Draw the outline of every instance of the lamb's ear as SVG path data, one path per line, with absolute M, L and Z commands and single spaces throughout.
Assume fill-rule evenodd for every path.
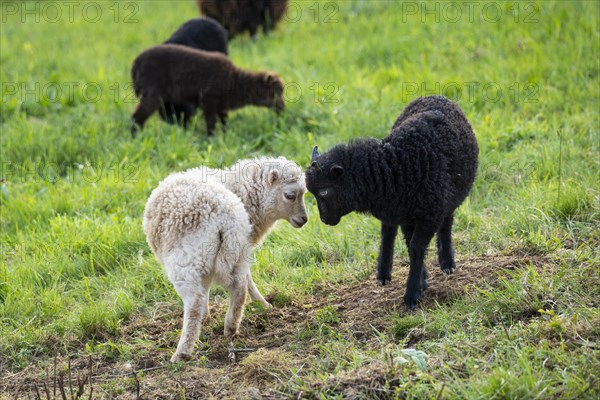
M 310 166 L 312 167 L 316 167 L 317 165 L 317 159 L 319 156 L 318 150 L 318 146 L 314 146 L 311 157 L 311 162 Z
M 319 146 L 314 146 L 313 150 L 312 151 L 311 158 L 311 162 L 312 162 L 316 161 L 319 156 L 318 147 Z
M 276 75 L 272 73 L 267 73 L 264 78 L 265 83 L 270 84 L 276 81 Z
M 330 170 L 331 175 L 332 175 L 335 177 L 341 177 L 344 173 L 344 169 L 342 166 L 338 165 L 333 165 Z
M 279 179 L 280 175 L 280 174 L 279 170 L 275 169 L 274 169 L 270 171 L 269 174 L 268 180 L 270 185 L 271 185 Z

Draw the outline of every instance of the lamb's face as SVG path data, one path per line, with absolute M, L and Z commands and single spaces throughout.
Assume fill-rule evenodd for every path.
M 341 145 L 333 148 L 320 156 L 316 146 L 313 151 L 311 164 L 306 171 L 306 188 L 316 197 L 321 221 L 328 225 L 337 225 L 343 216 L 353 211 L 349 197 L 347 180 L 348 176 L 343 160 L 346 160 L 345 150 L 345 146 Z
M 285 109 L 285 104 L 283 94 L 284 90 L 284 86 L 281 80 L 277 75 L 272 73 L 268 73 L 264 78 L 263 83 L 263 88 L 262 93 L 264 93 L 262 100 L 262 105 L 274 109 L 278 113 Z
M 317 200 L 317 206 L 319 209 L 319 216 L 323 222 L 329 225 L 337 225 L 344 215 L 348 214 L 348 211 L 344 211 L 343 206 L 344 202 L 340 195 L 343 192 L 339 181 L 342 177 L 343 173 L 343 168 L 338 165 L 320 171 L 317 166 L 310 166 L 306 172 L 306 186 L 309 192 L 313 194 Z
M 303 180 L 295 183 L 282 185 L 278 193 L 279 197 L 277 203 L 277 207 L 282 219 L 286 219 L 294 228 L 301 228 L 308 220 L 308 218 L 305 206 L 304 197 L 306 190 Z
M 304 196 L 306 192 L 306 188 L 303 175 L 301 174 L 293 181 L 286 181 L 283 177 L 281 171 L 277 170 L 272 170 L 269 177 L 271 189 L 270 197 L 269 201 L 272 214 L 276 220 L 283 219 L 287 220 L 294 228 L 299 228 L 306 224 L 308 218 L 304 201 Z M 294 168 L 300 169 L 296 164 L 292 164 Z
M 342 217 L 353 210 L 346 208 L 347 202 L 344 193 L 345 170 L 343 166 L 335 162 L 335 157 L 330 157 L 332 153 L 327 153 L 314 160 L 306 172 L 306 184 L 308 191 L 314 195 L 317 201 L 321 221 L 329 225 L 337 225 L 340 221 Z

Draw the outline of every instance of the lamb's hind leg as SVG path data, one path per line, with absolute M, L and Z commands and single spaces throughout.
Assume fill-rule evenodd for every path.
M 456 268 L 454 257 L 454 251 L 452 245 L 451 233 L 453 222 L 453 213 L 451 215 L 445 218 L 437 233 L 437 241 L 438 257 L 441 270 L 447 274 L 452 274 Z
M 397 235 L 398 226 L 382 224 L 381 231 L 381 245 L 377 265 L 377 281 L 379 285 L 384 285 L 391 282 L 391 272 L 393 260 L 394 243 Z
M 266 301 L 257 288 L 253 280 L 250 272 L 248 272 L 248 277 L 247 275 L 248 283 L 248 291 L 250 296 L 253 301 L 258 301 L 266 308 L 272 307 L 271 306 L 271 304 Z
M 204 114 L 207 132 L 208 135 L 213 135 L 214 131 L 216 127 L 217 119 L 217 113 L 214 109 L 210 108 L 206 107 L 208 108 L 204 108 Z
M 224 129 L 226 128 L 227 122 L 228 113 L 225 111 L 219 111 L 218 113 L 219 119 Z
M 409 225 L 405 224 L 400 226 L 401 228 L 408 251 L 410 249 L 410 243 L 415 229 L 414 225 Z M 423 268 L 421 275 L 421 286 L 423 290 L 427 289 L 428 285 L 427 280 L 427 273 L 426 268 Z
M 422 298 L 425 288 L 422 283 L 425 266 L 424 265 L 424 260 L 427 248 L 435 233 L 435 229 L 426 224 L 422 224 L 415 227 L 409 248 L 410 263 L 410 267 L 406 291 L 404 298 L 406 306 L 410 309 L 414 309 L 418 301 Z
M 180 122 L 184 129 L 188 129 L 190 122 L 196 111 L 196 107 L 194 104 L 190 103 L 186 103 L 180 107 L 182 107 L 182 115 L 181 120 Z
M 182 299 L 184 304 L 183 328 L 177 349 L 170 361 L 175 362 L 190 359 L 195 343 L 198 338 L 201 326 L 208 314 L 208 296 L 209 288 L 196 283 L 180 282 L 174 282 L 174 286 L 177 292 Z
M 148 118 L 156 111 L 161 107 L 161 103 L 159 97 L 143 96 L 140 100 L 140 102 L 132 116 L 131 134 L 134 139 L 138 130 L 142 130 L 145 123 Z
M 239 328 L 243 314 L 248 285 L 247 275 L 245 274 L 241 276 L 234 276 L 230 285 L 229 284 L 230 295 L 231 293 L 229 308 L 225 318 L 224 329 L 224 333 L 228 344 L 229 356 L 232 361 L 235 361 L 235 354 L 233 344 L 234 337 L 238 334 Z

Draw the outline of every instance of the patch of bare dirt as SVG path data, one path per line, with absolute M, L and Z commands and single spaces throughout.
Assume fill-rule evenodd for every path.
M 235 345 L 257 350 L 253 352 L 239 354 L 237 363 L 230 364 L 223 334 L 222 323 L 227 305 L 226 300 L 211 304 L 211 316 L 202 332 L 194 360 L 174 367 L 168 360 L 177 343 L 183 312 L 169 304 L 156 304 L 154 316 L 137 316 L 122 328 L 121 340 L 138 350 L 132 352 L 129 361 L 97 360 L 78 354 L 71 355 L 71 378 L 73 387 L 77 387 L 77 376 L 81 380 L 87 379 L 81 398 L 89 398 L 89 389 L 93 388 L 92 398 L 145 399 L 207 399 L 273 398 L 271 395 L 260 395 L 286 382 L 291 375 L 291 369 L 311 368 L 307 363 L 311 351 L 308 344 L 302 345 L 298 335 L 323 307 L 335 307 L 339 327 L 351 333 L 353 337 L 361 342 L 373 340 L 376 334 L 372 327 L 383 329 L 392 309 L 400 315 L 408 312 L 402 304 L 408 270 L 408 263 L 399 263 L 394 266 L 392 283 L 383 287 L 376 286 L 374 276 L 363 282 L 344 285 L 326 285 L 303 299 L 302 303 L 293 303 L 281 308 L 258 311 L 249 308 L 242 323 L 241 336 Z M 485 256 L 457 261 L 457 271 L 448 277 L 437 267 L 437 263 L 429 262 L 429 286 L 419 307 L 426 309 L 437 303 L 447 303 L 463 295 L 475 286 L 493 285 L 503 270 L 515 270 L 532 264 L 540 271 L 554 268 L 554 264 L 549 258 L 541 256 Z M 54 382 L 54 360 L 42 360 L 16 373 L 0 372 L 0 399 L 22 399 L 37 398 L 36 385 L 42 399 L 46 399 L 46 386 L 51 399 L 61 399 L 61 392 Z M 363 385 L 370 380 L 340 377 L 339 385 L 347 385 L 350 394 L 355 381 Z M 66 371 L 67 359 L 59 356 L 56 361 L 58 371 Z M 378 379 L 375 366 L 366 372 Z M 93 381 L 89 385 L 89 374 Z
M 369 326 L 379 327 L 375 323 L 380 322 L 387 316 L 390 310 L 395 310 L 400 316 L 409 312 L 404 306 L 403 299 L 409 266 L 406 262 L 394 266 L 391 284 L 384 286 L 376 286 L 374 278 L 369 280 L 341 288 L 333 286 L 328 287 L 328 292 L 333 294 L 327 298 L 327 304 L 333 305 L 343 317 L 343 321 L 351 324 L 353 330 L 359 332 L 363 329 L 369 330 Z M 429 286 L 418 308 L 427 309 L 437 303 L 441 304 L 449 302 L 461 296 L 476 286 L 495 285 L 502 271 L 520 269 L 532 264 L 538 269 L 552 268 L 553 263 L 549 258 L 540 256 L 526 257 L 504 256 L 483 256 L 466 260 L 457 260 L 457 270 L 451 275 L 447 275 L 440 270 L 435 263 L 429 263 Z

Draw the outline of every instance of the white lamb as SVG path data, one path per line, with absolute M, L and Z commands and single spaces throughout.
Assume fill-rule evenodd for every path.
M 184 307 L 183 329 L 176 352 L 171 358 L 172 362 L 189 359 L 203 322 L 208 314 L 209 290 L 213 282 L 220 284 L 229 289 L 231 295 L 229 308 L 224 322 L 224 332 L 229 344 L 231 358 L 232 339 L 238 332 L 243 313 L 243 308 L 247 291 L 253 300 L 257 300 L 267 307 L 271 306 L 260 293 L 252 279 L 250 271 L 250 251 L 259 244 L 278 219 L 287 219 L 294 228 L 301 228 L 308 220 L 304 203 L 305 185 L 301 168 L 292 161 L 280 157 L 243 160 L 223 170 L 202 167 L 171 175 L 161 182 L 149 197 L 144 213 L 143 226 L 149 246 L 159 261 L 165 266 L 167 275 L 183 301 Z

